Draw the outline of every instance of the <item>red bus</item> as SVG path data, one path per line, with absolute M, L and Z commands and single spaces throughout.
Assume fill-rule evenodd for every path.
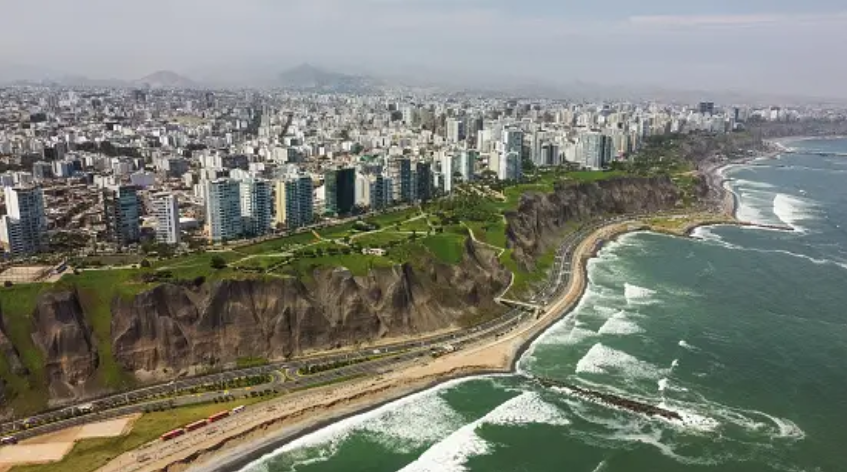
M 207 425 L 208 424 L 207 420 L 203 420 L 197 421 L 187 425 L 184 428 L 186 432 L 190 432 L 198 429 Z
M 183 435 L 185 434 L 185 430 L 180 428 L 181 429 L 176 429 L 162 435 L 161 438 L 162 441 L 167 441 Z
M 227 411 L 222 411 L 213 415 L 208 418 L 208 422 L 211 423 L 221 420 L 229 416 L 231 412 Z

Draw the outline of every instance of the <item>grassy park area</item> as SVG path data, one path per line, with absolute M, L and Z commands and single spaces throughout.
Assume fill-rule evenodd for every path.
M 466 241 L 471 231 L 478 240 L 502 251 L 500 261 L 515 274 L 514 297 L 526 293 L 531 285 L 541 280 L 552 261 L 542 255 L 532 273 L 523 272 L 508 249 L 504 213 L 518 209 L 522 195 L 528 192 L 550 193 L 558 181 L 592 181 L 618 176 L 623 172 L 566 172 L 552 171 L 537 174 L 526 183 L 496 188 L 481 183 L 465 184 L 450 197 L 430 202 L 425 205 L 367 217 L 337 225 L 249 244 L 229 244 L 186 255 L 146 259 L 142 256 L 88 256 L 79 264 L 70 264 L 83 269 L 65 275 L 57 284 L 24 284 L 0 288 L 0 299 L 7 335 L 18 350 L 28 373 L 14 372 L 7 359 L 0 357 L 0 377 L 6 382 L 7 399 L 17 415 L 27 414 L 46 408 L 47 398 L 43 356 L 32 340 L 32 315 L 37 297 L 42 291 L 69 288 L 76 290 L 87 321 L 94 330 L 99 358 L 97 381 L 103 388 L 118 389 L 132 387 L 132 377 L 115 362 L 111 350 L 111 305 L 116 298 L 128 299 L 161 283 L 178 283 L 197 286 L 220 280 L 257 277 L 298 278 L 307 283 L 314 280 L 316 271 L 344 266 L 356 276 L 366 276 L 369 271 L 406 263 L 422 270 L 428 269 L 435 261 L 446 264 L 459 264 L 464 257 Z

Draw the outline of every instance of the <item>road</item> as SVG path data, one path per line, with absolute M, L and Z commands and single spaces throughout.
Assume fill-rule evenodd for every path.
M 513 308 L 501 317 L 464 330 L 364 349 L 354 352 L 334 353 L 184 379 L 138 389 L 97 399 L 86 403 L 93 407 L 91 412 L 65 419 L 67 412 L 81 406 L 77 405 L 30 417 L 30 424 L 47 423 L 40 426 L 24 428 L 25 420 L 3 423 L 0 427 L 0 435 L 14 434 L 19 440 L 66 428 L 141 412 L 151 408 L 185 405 L 212 401 L 227 395 L 242 395 L 251 391 L 303 389 L 354 376 L 380 374 L 408 361 L 431 354 L 433 350 L 459 349 L 489 337 L 496 338 L 510 331 L 523 320 L 535 316 L 537 310 Z M 545 306 L 568 286 L 572 270 L 571 260 L 574 249 L 589 234 L 603 226 L 634 219 L 645 215 L 632 215 L 600 220 L 583 226 L 566 237 L 557 251 L 554 264 L 545 283 L 527 301 L 533 305 Z M 260 375 L 273 375 L 273 382 L 247 388 L 235 389 L 228 392 L 216 391 L 190 395 L 177 395 L 192 388 Z M 350 359 L 362 359 L 363 362 L 307 376 L 297 374 L 299 369 L 312 365 L 322 365 Z M 365 360 L 379 354 L 378 360 Z M 164 395 L 168 398 L 156 398 Z

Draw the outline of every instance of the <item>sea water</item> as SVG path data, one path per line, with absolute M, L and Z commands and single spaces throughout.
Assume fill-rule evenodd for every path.
M 519 362 L 519 373 L 544 376 L 679 411 L 683 422 L 656 420 L 589 402 L 561 390 L 544 388 L 520 375 L 473 378 L 455 381 L 339 423 L 295 441 L 246 467 L 248 472 L 545 471 L 661 472 L 668 471 L 847 471 L 847 369 L 843 368 L 847 357 L 847 158 L 800 154 L 733 167 L 728 173 L 733 191 L 740 197 L 739 219 L 791 227 L 790 232 L 724 226 L 698 229 L 691 240 L 648 233 L 630 234 L 606 246 L 589 264 L 590 283 L 576 310 L 537 340 Z M 792 142 L 795 149 L 847 151 L 847 140 Z

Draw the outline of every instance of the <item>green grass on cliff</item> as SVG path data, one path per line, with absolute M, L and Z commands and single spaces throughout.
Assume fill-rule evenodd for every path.
M 47 392 L 44 371 L 44 359 L 40 349 L 36 348 L 31 336 L 32 316 L 38 294 L 50 287 L 43 284 L 21 284 L 10 287 L 0 288 L 0 304 L 8 337 L 17 350 L 22 363 L 30 371 L 28 376 L 18 376 L 13 373 L 6 358 L 0 355 L 0 376 L 7 384 L 8 408 L 18 416 L 23 416 L 44 409 L 47 405 Z
M 477 240 L 501 248 L 506 248 L 507 243 L 506 232 L 506 223 L 501 221 L 494 223 L 466 222 L 467 226 L 472 229 Z
M 368 223 L 377 225 L 381 228 L 385 228 L 392 225 L 399 224 L 420 215 L 420 211 L 416 208 L 410 209 L 384 214 L 368 218 L 364 221 Z
M 457 264 L 461 262 L 464 254 L 464 243 L 465 237 L 454 234 L 446 233 L 441 233 L 423 239 L 423 243 L 430 252 L 440 261 L 449 264 Z
M 239 253 L 250 255 L 256 254 L 277 253 L 281 253 L 289 251 L 294 248 L 316 242 L 317 240 L 312 232 L 307 232 L 298 234 L 274 239 L 260 243 L 234 248 Z
M 88 321 L 95 335 L 99 357 L 99 365 L 97 373 L 101 386 L 113 389 L 127 388 L 133 386 L 132 377 L 117 364 L 112 354 L 111 331 L 111 306 L 113 299 L 117 296 L 128 298 L 151 288 L 150 284 L 143 284 L 133 279 L 139 272 L 134 270 L 121 270 L 117 271 L 85 271 L 78 275 L 68 275 L 62 278 L 62 283 L 72 284 L 77 288 L 81 305 Z

